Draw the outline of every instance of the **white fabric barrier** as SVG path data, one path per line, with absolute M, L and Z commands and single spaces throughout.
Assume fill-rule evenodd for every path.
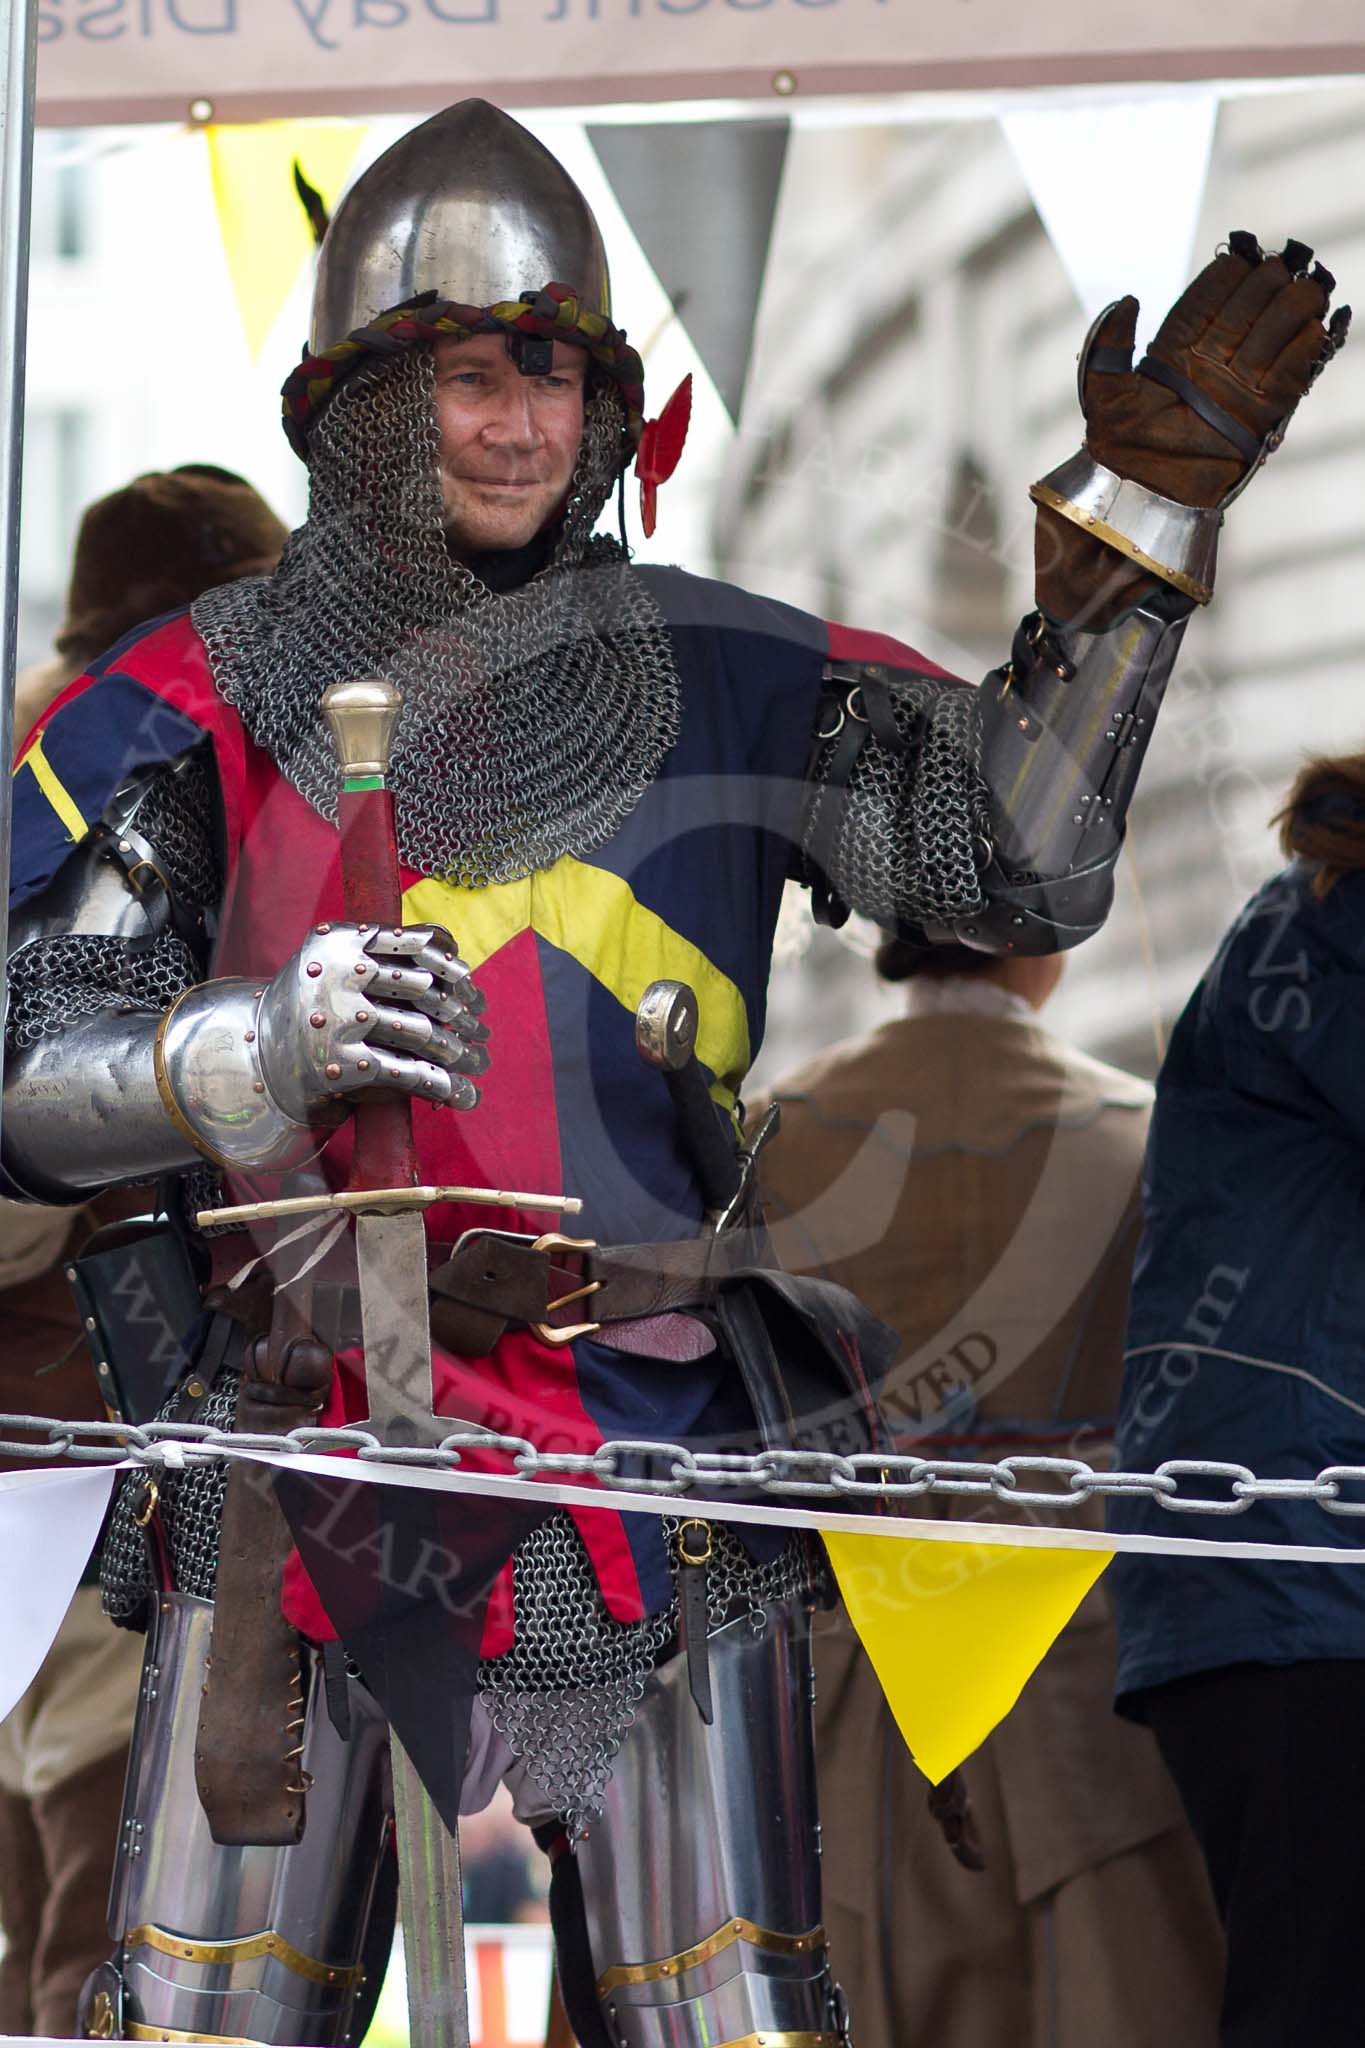
M 0 1662 L 0 1720 L 6 1716 L 30 1686 L 61 1624 L 100 1530 L 118 1467 L 98 1467 L 28 1470 L 0 1474 L 0 1613 L 4 1614 Z

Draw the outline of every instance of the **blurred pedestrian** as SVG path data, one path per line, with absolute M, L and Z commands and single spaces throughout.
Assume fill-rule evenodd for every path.
M 106 1907 L 142 1653 L 141 1639 L 104 1620 L 92 1567 L 78 1589 L 45 1664 L 0 1731 L 0 2034 L 66 2036 L 75 2030 L 77 1995 L 87 1974 L 107 1956 Z M 255 489 L 233 473 L 210 465 L 188 465 L 170 472 L 146 474 L 88 507 L 80 523 L 64 620 L 49 658 L 22 673 L 16 683 L 15 738 L 22 740 L 69 683 L 126 633 L 163 612 L 182 609 L 209 586 L 272 568 L 288 533 Z M 122 1189 L 84 1208 L 46 1208 L 0 1201 L 0 1411 L 80 1420 L 103 1419 L 105 1413 L 63 1265 L 97 1225 L 149 1207 L 150 1191 Z
M 1038 1020 L 1063 970 L 1060 955 L 1014 959 L 888 940 L 877 955 L 882 977 L 908 983 L 908 1015 L 822 1054 L 778 1083 L 782 1132 L 763 1154 L 768 1213 L 784 1265 L 819 1272 L 855 1290 L 903 1339 L 883 1404 L 901 1449 L 967 1459 L 1029 1454 L 1107 1459 L 1113 1427 L 1150 1087 L 1073 1049 Z M 823 1878 L 832 1962 L 857 2016 L 859 2048 L 1189 2048 L 1213 2043 L 1221 1942 L 1197 1849 L 1152 1742 L 1113 1715 L 1114 1627 L 1103 1581 L 1087 1597 L 1007 1719 L 961 1769 L 974 1834 L 950 1857 L 915 1767 L 845 1614 L 836 1612 L 817 1636 L 817 1745 L 824 1835 Z M 938 1518 L 1053 1519 L 935 1494 L 915 1509 Z M 961 1837 L 960 1792 L 947 1800 L 944 1832 Z M 943 1585 L 930 1556 L 925 1597 Z
M 1147 1470 L 1170 1457 L 1234 1461 L 1267 1478 L 1308 1477 L 1331 1465 L 1365 1466 L 1365 1238 L 1365 754 L 1313 762 L 1300 774 L 1280 821 L 1289 866 L 1254 895 L 1234 923 L 1176 1027 L 1160 1076 L 1144 1179 L 1145 1230 L 1135 1276 L 1120 1430 L 1124 1466 Z M 1111 1569 L 1120 1616 L 1119 1708 L 1152 1726 L 1203 1846 L 1230 1945 L 1220 2038 L 1225 2048 L 1276 2048 L 1298 2040 L 1338 2048 L 1361 2039 L 1356 1910 L 1365 1885 L 1365 1769 L 1359 1732 L 1365 1707 L 1365 1577 L 1354 1566 L 1120 1556 Z M 1181 1534 L 1252 1541 L 1357 1545 L 1365 1532 L 1352 1515 L 1329 1518 L 1315 1503 L 1259 1500 L 1244 1517 L 1183 1519 Z M 1112 1503 L 1113 1527 L 1167 1535 L 1173 1523 L 1153 1502 Z M 1195 1490 L 1223 1497 L 1227 1482 L 1207 1478 Z M 1342 1501 L 1359 1500 L 1360 1487 L 1343 1480 Z

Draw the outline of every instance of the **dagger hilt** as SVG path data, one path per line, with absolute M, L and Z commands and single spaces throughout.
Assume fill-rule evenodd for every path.
M 649 984 L 637 1008 L 635 1029 L 636 1049 L 642 1059 L 665 1075 L 679 1131 L 699 1181 L 708 1215 L 725 1212 L 735 1192 L 739 1174 L 738 1159 L 718 1116 L 695 1051 L 700 1011 L 694 991 L 684 982 L 660 980 Z
M 357 924 L 400 926 L 403 918 L 402 887 L 393 799 L 386 781 L 392 742 L 402 710 L 402 697 L 391 681 L 366 677 L 333 684 L 324 691 L 320 705 L 337 753 L 341 782 L 338 801 L 343 899 L 347 916 Z M 389 1090 L 375 1090 L 356 1104 L 353 1119 L 355 1145 L 350 1183 L 353 1190 L 410 1186 L 418 1180 L 410 1098 Z

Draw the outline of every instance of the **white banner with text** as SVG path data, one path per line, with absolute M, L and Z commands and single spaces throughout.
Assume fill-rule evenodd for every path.
M 39 0 L 39 120 L 51 124 L 183 119 L 195 102 L 211 102 L 217 120 L 253 120 L 273 115 L 428 110 L 473 93 L 515 106 L 1032 86 L 1177 79 L 1305 76 L 1365 71 L 1365 23 L 1358 0 L 1319 0 L 1314 10 L 1287 9 L 1281 0 L 1151 0 L 1141 12 L 1077 0 L 978 0 L 952 7 L 924 6 L 921 0 Z

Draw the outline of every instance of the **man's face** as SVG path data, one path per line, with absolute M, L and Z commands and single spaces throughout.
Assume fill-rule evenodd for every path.
M 435 397 L 442 487 L 448 533 L 456 550 L 464 554 L 520 548 L 530 541 L 559 507 L 569 487 L 583 431 L 586 358 L 581 348 L 555 341 L 550 372 L 541 376 L 522 376 L 499 334 L 463 340 L 439 339 L 434 346 Z

